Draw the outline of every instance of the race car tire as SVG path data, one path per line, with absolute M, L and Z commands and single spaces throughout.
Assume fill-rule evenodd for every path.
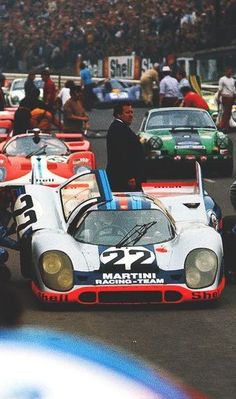
M 31 249 L 31 241 L 26 239 L 22 239 L 20 243 L 20 265 L 21 273 L 24 278 L 29 279 L 32 277 L 32 271 L 31 264 L 32 266 Z
M 235 215 L 231 215 L 223 218 L 223 223 L 222 236 L 224 255 L 225 273 L 227 278 L 232 281 L 235 278 L 236 274 L 236 230 L 235 233 L 231 230 L 236 226 L 236 217 Z

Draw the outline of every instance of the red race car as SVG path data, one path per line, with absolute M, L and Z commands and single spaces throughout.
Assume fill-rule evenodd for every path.
M 6 140 L 11 133 L 13 129 L 13 124 L 15 109 L 12 109 L 8 108 L 3 111 L 0 111 L 0 142 Z
M 82 134 L 72 134 L 58 133 L 54 135 L 41 133 L 37 128 L 24 134 L 14 136 L 0 143 L 0 182 L 8 182 L 12 185 L 31 184 L 31 183 L 55 186 L 62 183 L 63 181 L 85 169 L 96 169 L 95 155 L 90 149 L 90 142 L 84 139 Z

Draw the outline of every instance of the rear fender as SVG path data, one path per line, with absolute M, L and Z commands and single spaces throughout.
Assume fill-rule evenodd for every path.
M 70 155 L 67 162 L 69 166 L 75 173 L 76 174 L 77 173 L 77 169 L 81 167 L 85 167 L 89 169 L 96 169 L 96 162 L 94 153 L 91 151 L 80 151 L 82 152 L 77 152 Z

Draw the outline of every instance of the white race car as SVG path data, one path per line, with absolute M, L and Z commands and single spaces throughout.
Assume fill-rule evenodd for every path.
M 178 182 L 162 182 L 145 184 L 143 188 L 144 192 L 130 193 L 112 193 L 104 170 L 85 171 L 67 181 L 57 188 L 35 185 L 27 185 L 17 190 L 18 197 L 14 209 L 20 246 L 21 271 L 24 276 L 31 279 L 33 293 L 44 303 L 65 303 L 72 302 L 85 305 L 98 304 L 133 304 L 180 303 L 186 301 L 202 301 L 215 300 L 220 297 L 225 285 L 225 279 L 223 269 L 223 253 L 221 236 L 219 232 L 221 213 L 215 202 L 203 190 L 200 167 L 197 163 L 197 175 L 195 180 Z
M 14 79 L 11 83 L 9 90 L 6 94 L 6 98 L 8 106 L 13 107 L 18 107 L 20 102 L 25 96 L 24 83 L 25 85 L 26 79 L 24 78 L 16 79 Z M 40 90 L 40 96 L 42 99 L 43 95 L 43 87 L 44 83 L 42 79 L 37 77 L 34 81 L 35 86 Z

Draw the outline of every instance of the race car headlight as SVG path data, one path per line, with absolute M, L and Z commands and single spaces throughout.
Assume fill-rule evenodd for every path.
M 206 287 L 212 285 L 215 279 L 218 263 L 216 254 L 210 249 L 200 248 L 202 249 L 196 249 L 190 252 L 187 257 L 185 263 L 185 269 L 186 283 L 189 288 L 197 289 Z
M 92 169 L 87 166 L 81 165 L 75 165 L 73 169 L 74 169 L 74 174 L 78 174 L 82 172 L 91 170 Z
M 54 251 L 48 251 L 41 255 L 39 266 L 42 279 L 45 285 L 49 288 L 58 291 L 66 291 L 70 290 L 73 286 L 73 270 L 72 263 L 69 257 L 63 252 L 56 250 Z
M 151 148 L 155 150 L 159 150 L 162 147 L 163 143 L 161 138 L 159 137 L 152 137 L 148 140 L 150 141 L 148 142 Z
M 224 149 L 228 148 L 228 143 L 229 145 L 228 138 L 227 136 L 220 137 L 222 136 L 218 136 L 216 140 L 216 144 L 220 149 Z
M 6 173 L 6 169 L 4 167 L 0 167 L 0 181 L 4 181 L 5 179 Z

